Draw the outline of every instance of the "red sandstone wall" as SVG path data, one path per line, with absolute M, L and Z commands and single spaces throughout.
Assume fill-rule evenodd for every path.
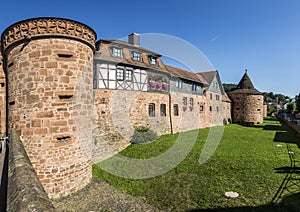
M 2 55 L 0 51 L 0 136 L 1 138 L 4 132 L 5 134 L 6 126 L 6 84 L 5 75 L 3 70 L 3 66 Z M 1 49 L 1 44 L 0 47 Z
M 141 126 L 148 127 L 156 132 L 160 135 L 166 133 L 170 133 L 169 111 L 168 108 L 169 102 L 168 95 L 155 93 L 134 91 L 120 90 L 96 89 L 98 90 L 94 90 L 95 114 L 96 119 L 95 121 L 96 125 L 93 131 L 93 142 L 94 146 L 93 151 L 93 157 L 94 161 L 99 161 L 110 156 L 109 151 L 119 151 L 127 147 L 130 143 L 131 137 L 134 132 L 134 127 Z M 156 103 L 155 109 L 156 117 L 148 117 L 148 103 Z M 166 116 L 160 116 L 160 104 L 166 104 L 167 108 L 166 112 L 167 112 Z
M 49 39 L 33 40 L 24 48 L 20 44 L 9 52 L 8 57 L 9 121 L 10 128 L 16 128 L 21 136 L 23 144 L 41 182 L 50 197 L 56 197 L 73 192 L 85 186 L 91 180 L 91 163 L 90 158 L 91 154 L 92 126 L 92 84 L 92 76 L 93 52 L 91 48 L 84 44 L 74 40 L 47 38 Z M 58 54 L 71 55 L 71 57 L 60 57 Z M 22 114 L 27 114 L 25 119 Z
M 221 94 L 219 100 L 209 100 L 207 96 L 199 96 L 191 94 L 179 93 L 171 93 L 171 106 L 169 103 L 169 95 L 160 93 L 120 90 L 94 89 L 96 124 L 93 133 L 93 161 L 97 162 L 112 155 L 112 154 L 125 148 L 130 144 L 131 137 L 134 132 L 134 127 L 141 126 L 148 127 L 160 135 L 172 132 L 171 131 L 170 116 L 169 107 L 171 107 L 171 114 L 173 133 L 219 125 L 223 125 L 224 118 L 227 119 L 227 113 L 228 109 L 226 103 L 222 101 Z M 189 102 L 190 97 L 194 99 L 194 107 L 192 110 L 188 107 L 184 112 L 183 107 L 183 99 L 185 96 Z M 149 103 L 155 103 L 155 117 L 149 117 L 148 110 Z M 160 104 L 166 104 L 166 116 L 160 116 Z M 179 112 L 178 116 L 174 116 L 174 112 L 173 108 L 174 104 L 178 104 L 179 108 Z M 213 111 L 209 111 L 209 105 L 213 105 Z M 200 110 L 200 106 L 204 107 L 203 111 Z M 215 111 L 218 105 L 219 111 Z

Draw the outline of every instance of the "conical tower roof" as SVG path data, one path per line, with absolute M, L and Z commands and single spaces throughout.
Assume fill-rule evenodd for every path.
M 245 73 L 239 83 L 236 89 L 229 93 L 238 93 L 253 94 L 257 94 L 261 95 L 261 93 L 257 90 L 255 89 L 251 80 L 247 72 L 247 70 L 246 69 Z

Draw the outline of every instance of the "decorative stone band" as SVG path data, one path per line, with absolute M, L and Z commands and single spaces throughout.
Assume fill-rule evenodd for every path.
M 86 25 L 79 22 L 67 19 L 60 18 L 46 17 L 36 18 L 24 20 L 16 23 L 7 28 L 2 34 L 1 38 L 2 46 L 2 52 L 4 52 L 12 46 L 16 45 L 20 43 L 28 42 L 33 39 L 37 39 L 51 37 L 61 37 L 65 38 L 78 40 L 83 42 L 90 46 L 95 51 L 95 46 L 96 34 L 93 29 Z

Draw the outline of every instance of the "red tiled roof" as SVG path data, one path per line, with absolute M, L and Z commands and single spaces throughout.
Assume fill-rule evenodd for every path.
M 123 41 L 110 42 L 107 40 L 100 40 L 98 44 L 99 45 L 101 41 L 103 41 L 101 51 L 99 57 L 94 59 L 98 59 L 112 62 L 116 63 L 132 65 L 147 69 L 151 68 L 151 69 L 160 71 L 165 72 L 166 72 L 164 65 L 160 59 L 158 54 L 142 48 L 141 47 L 137 47 Z M 113 57 L 110 52 L 109 47 L 108 45 L 111 44 L 112 42 L 114 46 L 119 46 L 116 44 L 121 44 L 121 46 L 120 46 L 123 50 L 123 58 Z M 143 54 L 142 55 L 143 62 L 136 61 L 132 60 L 131 56 L 130 55 L 130 50 L 134 50 L 135 49 L 139 49 L 139 52 Z M 153 65 L 148 62 L 148 54 L 150 54 L 158 57 L 157 61 L 159 65 Z
M 105 39 L 101 40 L 97 41 L 97 42 L 96 46 L 97 45 L 100 43 L 104 43 L 116 45 L 116 46 L 119 45 L 125 48 L 128 48 L 134 50 L 134 49 L 140 52 L 142 52 L 150 54 L 154 56 L 156 56 L 160 57 L 161 55 L 148 49 L 138 46 L 133 45 L 125 41 L 121 40 L 103 40 Z
M 197 82 L 204 84 L 207 84 L 206 80 L 200 75 L 197 74 L 189 71 L 174 67 L 167 65 L 165 65 L 166 70 L 173 75 L 178 77 L 181 78 Z

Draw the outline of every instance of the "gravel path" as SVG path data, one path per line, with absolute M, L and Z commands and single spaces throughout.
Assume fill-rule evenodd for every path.
M 142 212 L 150 211 L 148 212 L 162 211 L 146 203 L 140 198 L 131 196 L 123 193 L 107 183 L 105 181 L 97 179 L 93 179 L 91 183 L 83 189 L 69 196 L 58 199 L 52 200 L 52 202 L 55 207 L 57 211 L 78 211 L 82 212 L 101 211 L 144 211 Z

